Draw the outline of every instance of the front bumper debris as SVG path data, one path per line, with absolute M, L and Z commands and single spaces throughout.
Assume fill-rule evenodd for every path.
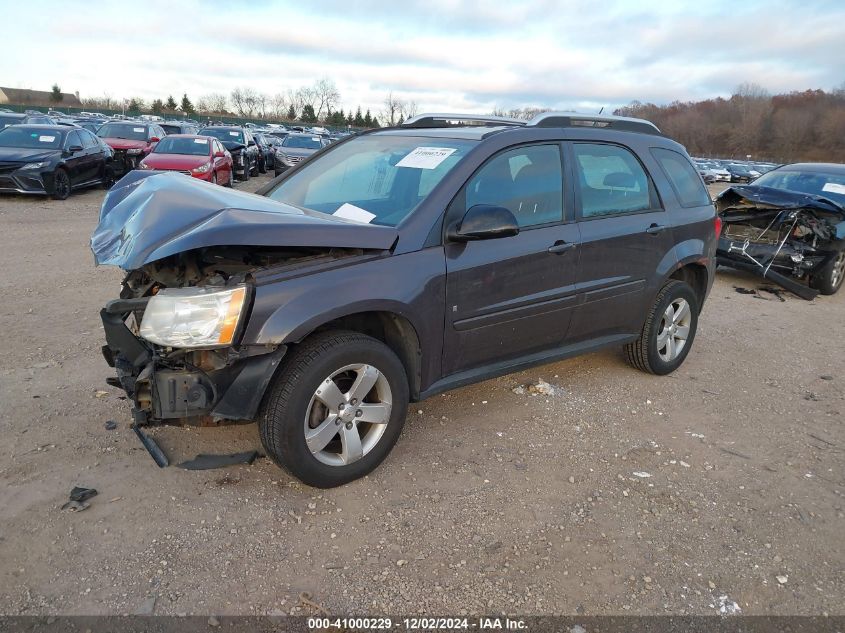
M 225 421 L 253 421 L 256 415 L 265 391 L 286 351 L 286 347 L 244 346 L 219 350 L 174 350 L 154 345 L 136 336 L 126 323 L 140 322 L 148 298 L 111 301 L 100 311 L 106 338 L 103 354 L 108 364 L 116 369 L 117 377 L 108 383 L 122 388 L 133 401 L 133 421 L 136 426 L 163 424 L 215 425 Z

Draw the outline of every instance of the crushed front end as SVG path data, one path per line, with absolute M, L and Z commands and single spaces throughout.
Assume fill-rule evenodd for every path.
M 845 210 L 829 200 L 812 195 L 760 187 L 749 186 L 727 189 L 715 202 L 723 224 L 717 251 L 717 263 L 755 273 L 778 284 L 805 299 L 810 300 L 819 294 L 812 286 L 812 279 L 838 258 L 845 247 Z
M 109 302 L 101 311 L 106 340 L 102 355 L 117 374 L 109 383 L 122 388 L 133 401 L 133 421 L 140 426 L 163 423 L 180 424 L 217 424 L 224 420 L 253 421 L 267 386 L 285 352 L 285 346 L 241 345 L 237 342 L 252 303 L 252 288 L 245 276 L 233 276 L 228 279 L 210 278 L 211 283 L 197 286 L 169 287 L 147 276 L 148 271 L 131 271 L 125 281 L 121 298 Z

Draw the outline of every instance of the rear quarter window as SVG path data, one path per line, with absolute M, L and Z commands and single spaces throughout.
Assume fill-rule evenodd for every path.
M 700 176 L 686 157 L 677 152 L 662 148 L 651 148 L 651 152 L 669 181 L 682 206 L 687 207 L 705 206 L 711 204 L 710 196 Z

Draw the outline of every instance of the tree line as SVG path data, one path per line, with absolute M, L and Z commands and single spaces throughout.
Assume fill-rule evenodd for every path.
M 668 105 L 644 104 L 636 101 L 616 110 L 614 114 L 643 118 L 655 123 L 663 133 L 684 145 L 692 156 L 745 159 L 749 154 L 752 159 L 782 163 L 802 161 L 819 162 L 845 162 L 845 85 L 832 91 L 812 90 L 772 95 L 758 85 L 745 83 L 739 86 L 731 97 L 691 102 L 674 102 Z
M 179 103 L 171 94 L 165 99 L 154 99 L 148 102 L 142 98 L 116 99 L 107 94 L 102 97 L 82 98 L 83 106 L 89 109 L 119 110 L 125 107 L 128 112 L 168 115 L 198 116 L 211 118 L 229 116 L 258 120 L 300 122 L 312 124 L 320 123 L 338 127 L 347 126 L 370 128 L 400 124 L 406 119 L 417 114 L 417 104 L 412 100 L 407 100 L 389 91 L 383 100 L 383 111 L 374 114 L 368 109 L 362 111 L 361 106 L 346 111 L 340 106 L 341 96 L 333 80 L 322 78 L 309 85 L 271 95 L 248 87 L 235 87 L 229 94 L 209 93 L 201 96 L 194 102 L 184 93 Z

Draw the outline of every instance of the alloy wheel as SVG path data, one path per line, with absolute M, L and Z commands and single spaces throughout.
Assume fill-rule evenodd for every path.
M 845 278 L 845 251 L 840 251 L 833 263 L 831 273 L 831 285 L 835 290 L 842 282 L 844 276 Z
M 322 381 L 315 391 L 307 408 L 304 424 L 304 433 L 307 446 L 317 460 L 331 466 L 345 466 L 360 460 L 373 449 L 385 433 L 392 409 L 392 392 L 387 379 L 376 367 L 366 364 L 353 364 L 340 368 Z
M 684 298 L 678 298 L 670 303 L 663 315 L 657 337 L 657 353 L 664 362 L 671 362 L 679 356 L 686 345 L 690 330 L 692 315 L 689 303 Z

